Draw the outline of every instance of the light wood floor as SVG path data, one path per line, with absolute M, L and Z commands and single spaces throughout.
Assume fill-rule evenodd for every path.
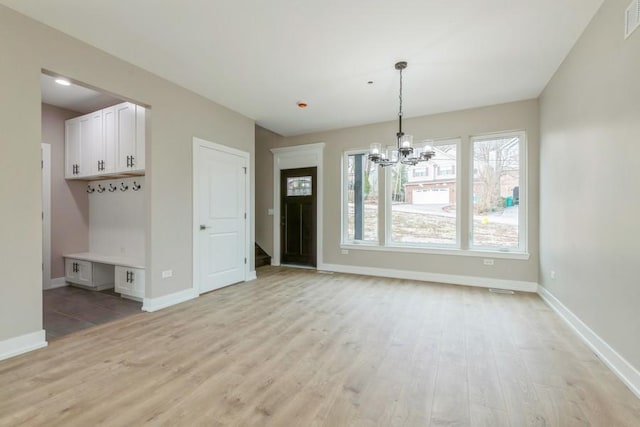
M 0 425 L 63 425 L 92 426 L 100 424 L 119 426 L 155 425 L 340 426 L 503 426 L 640 426 L 640 402 L 534 294 L 496 295 L 482 289 L 269 267 L 263 267 L 257 281 L 226 288 L 157 313 L 143 313 L 60 338 L 44 349 L 0 363 Z

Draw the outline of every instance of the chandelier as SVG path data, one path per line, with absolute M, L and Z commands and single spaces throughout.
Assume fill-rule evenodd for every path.
M 371 143 L 368 159 L 374 163 L 383 167 L 400 163 L 406 165 L 414 166 L 420 162 L 426 162 L 436 154 L 431 147 L 427 147 L 419 153 L 414 154 L 413 139 L 412 135 L 405 135 L 402 129 L 402 118 L 403 114 L 402 105 L 402 92 L 403 88 L 402 83 L 402 72 L 407 66 L 407 62 L 403 61 L 395 63 L 395 69 L 399 71 L 400 76 L 399 95 L 399 108 L 398 119 L 399 129 L 396 134 L 397 138 L 397 148 L 393 150 L 391 158 L 388 158 L 380 143 Z

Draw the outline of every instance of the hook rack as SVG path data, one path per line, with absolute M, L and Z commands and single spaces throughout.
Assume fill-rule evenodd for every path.
M 95 192 L 95 187 L 94 189 L 91 185 L 87 185 L 87 188 L 86 192 L 90 194 L 94 192 Z
M 133 184 L 132 189 L 135 191 L 139 191 L 141 189 L 141 185 L 139 183 L 138 185 L 136 181 L 134 181 Z
M 109 192 L 115 192 L 117 189 L 117 187 L 112 184 L 111 182 L 109 185 Z
M 97 192 L 100 193 L 102 193 L 107 189 L 104 187 L 100 184 L 98 184 Z
M 121 182 L 121 186 L 120 187 L 121 191 L 127 191 L 127 190 L 129 187 L 123 182 Z

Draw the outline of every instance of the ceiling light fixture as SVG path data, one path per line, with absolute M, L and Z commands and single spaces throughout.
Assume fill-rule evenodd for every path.
M 63 86 L 70 86 L 71 84 L 68 80 L 61 78 L 59 78 L 55 80 L 56 83 Z
M 431 147 L 426 147 L 418 153 L 414 154 L 413 139 L 412 135 L 405 135 L 402 129 L 402 118 L 403 114 L 402 105 L 403 98 L 402 93 L 403 88 L 402 83 L 402 71 L 407 68 L 407 62 L 402 61 L 395 64 L 395 69 L 399 71 L 400 76 L 399 95 L 399 110 L 398 117 L 399 129 L 396 134 L 397 140 L 397 148 L 393 150 L 391 158 L 388 158 L 380 143 L 371 143 L 368 158 L 370 161 L 383 167 L 393 165 L 399 163 L 412 166 L 429 160 L 436 154 Z
M 309 105 L 306 102 L 300 101 L 296 103 L 299 108 L 305 108 Z

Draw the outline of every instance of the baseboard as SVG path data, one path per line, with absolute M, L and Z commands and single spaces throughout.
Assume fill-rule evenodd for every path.
M 196 298 L 199 296 L 198 292 L 192 288 L 156 298 L 144 298 L 142 309 L 143 311 L 152 312 Z
M 50 283 L 48 286 L 44 286 L 43 289 L 46 290 L 58 288 L 68 286 L 68 284 L 65 277 L 61 277 L 57 278 L 51 279 Z
M 0 360 L 6 359 L 47 346 L 45 330 L 41 330 L 30 333 L 11 338 L 0 342 Z
M 336 272 L 366 275 L 372 276 L 414 280 L 459 285 L 489 288 L 503 289 L 526 292 L 536 292 L 538 287 L 538 283 L 532 282 L 490 278 L 470 276 L 454 275 L 413 271 L 347 265 L 333 264 L 319 264 L 317 269 Z
M 639 398 L 640 398 L 640 372 L 618 353 L 605 341 L 600 337 L 579 318 L 543 286 L 539 286 L 538 291 L 539 295 L 578 335 L 598 356 L 607 367 Z
M 248 278 L 244 281 L 246 282 L 250 281 L 255 280 L 257 279 L 257 275 L 255 270 L 248 272 L 247 277 Z

